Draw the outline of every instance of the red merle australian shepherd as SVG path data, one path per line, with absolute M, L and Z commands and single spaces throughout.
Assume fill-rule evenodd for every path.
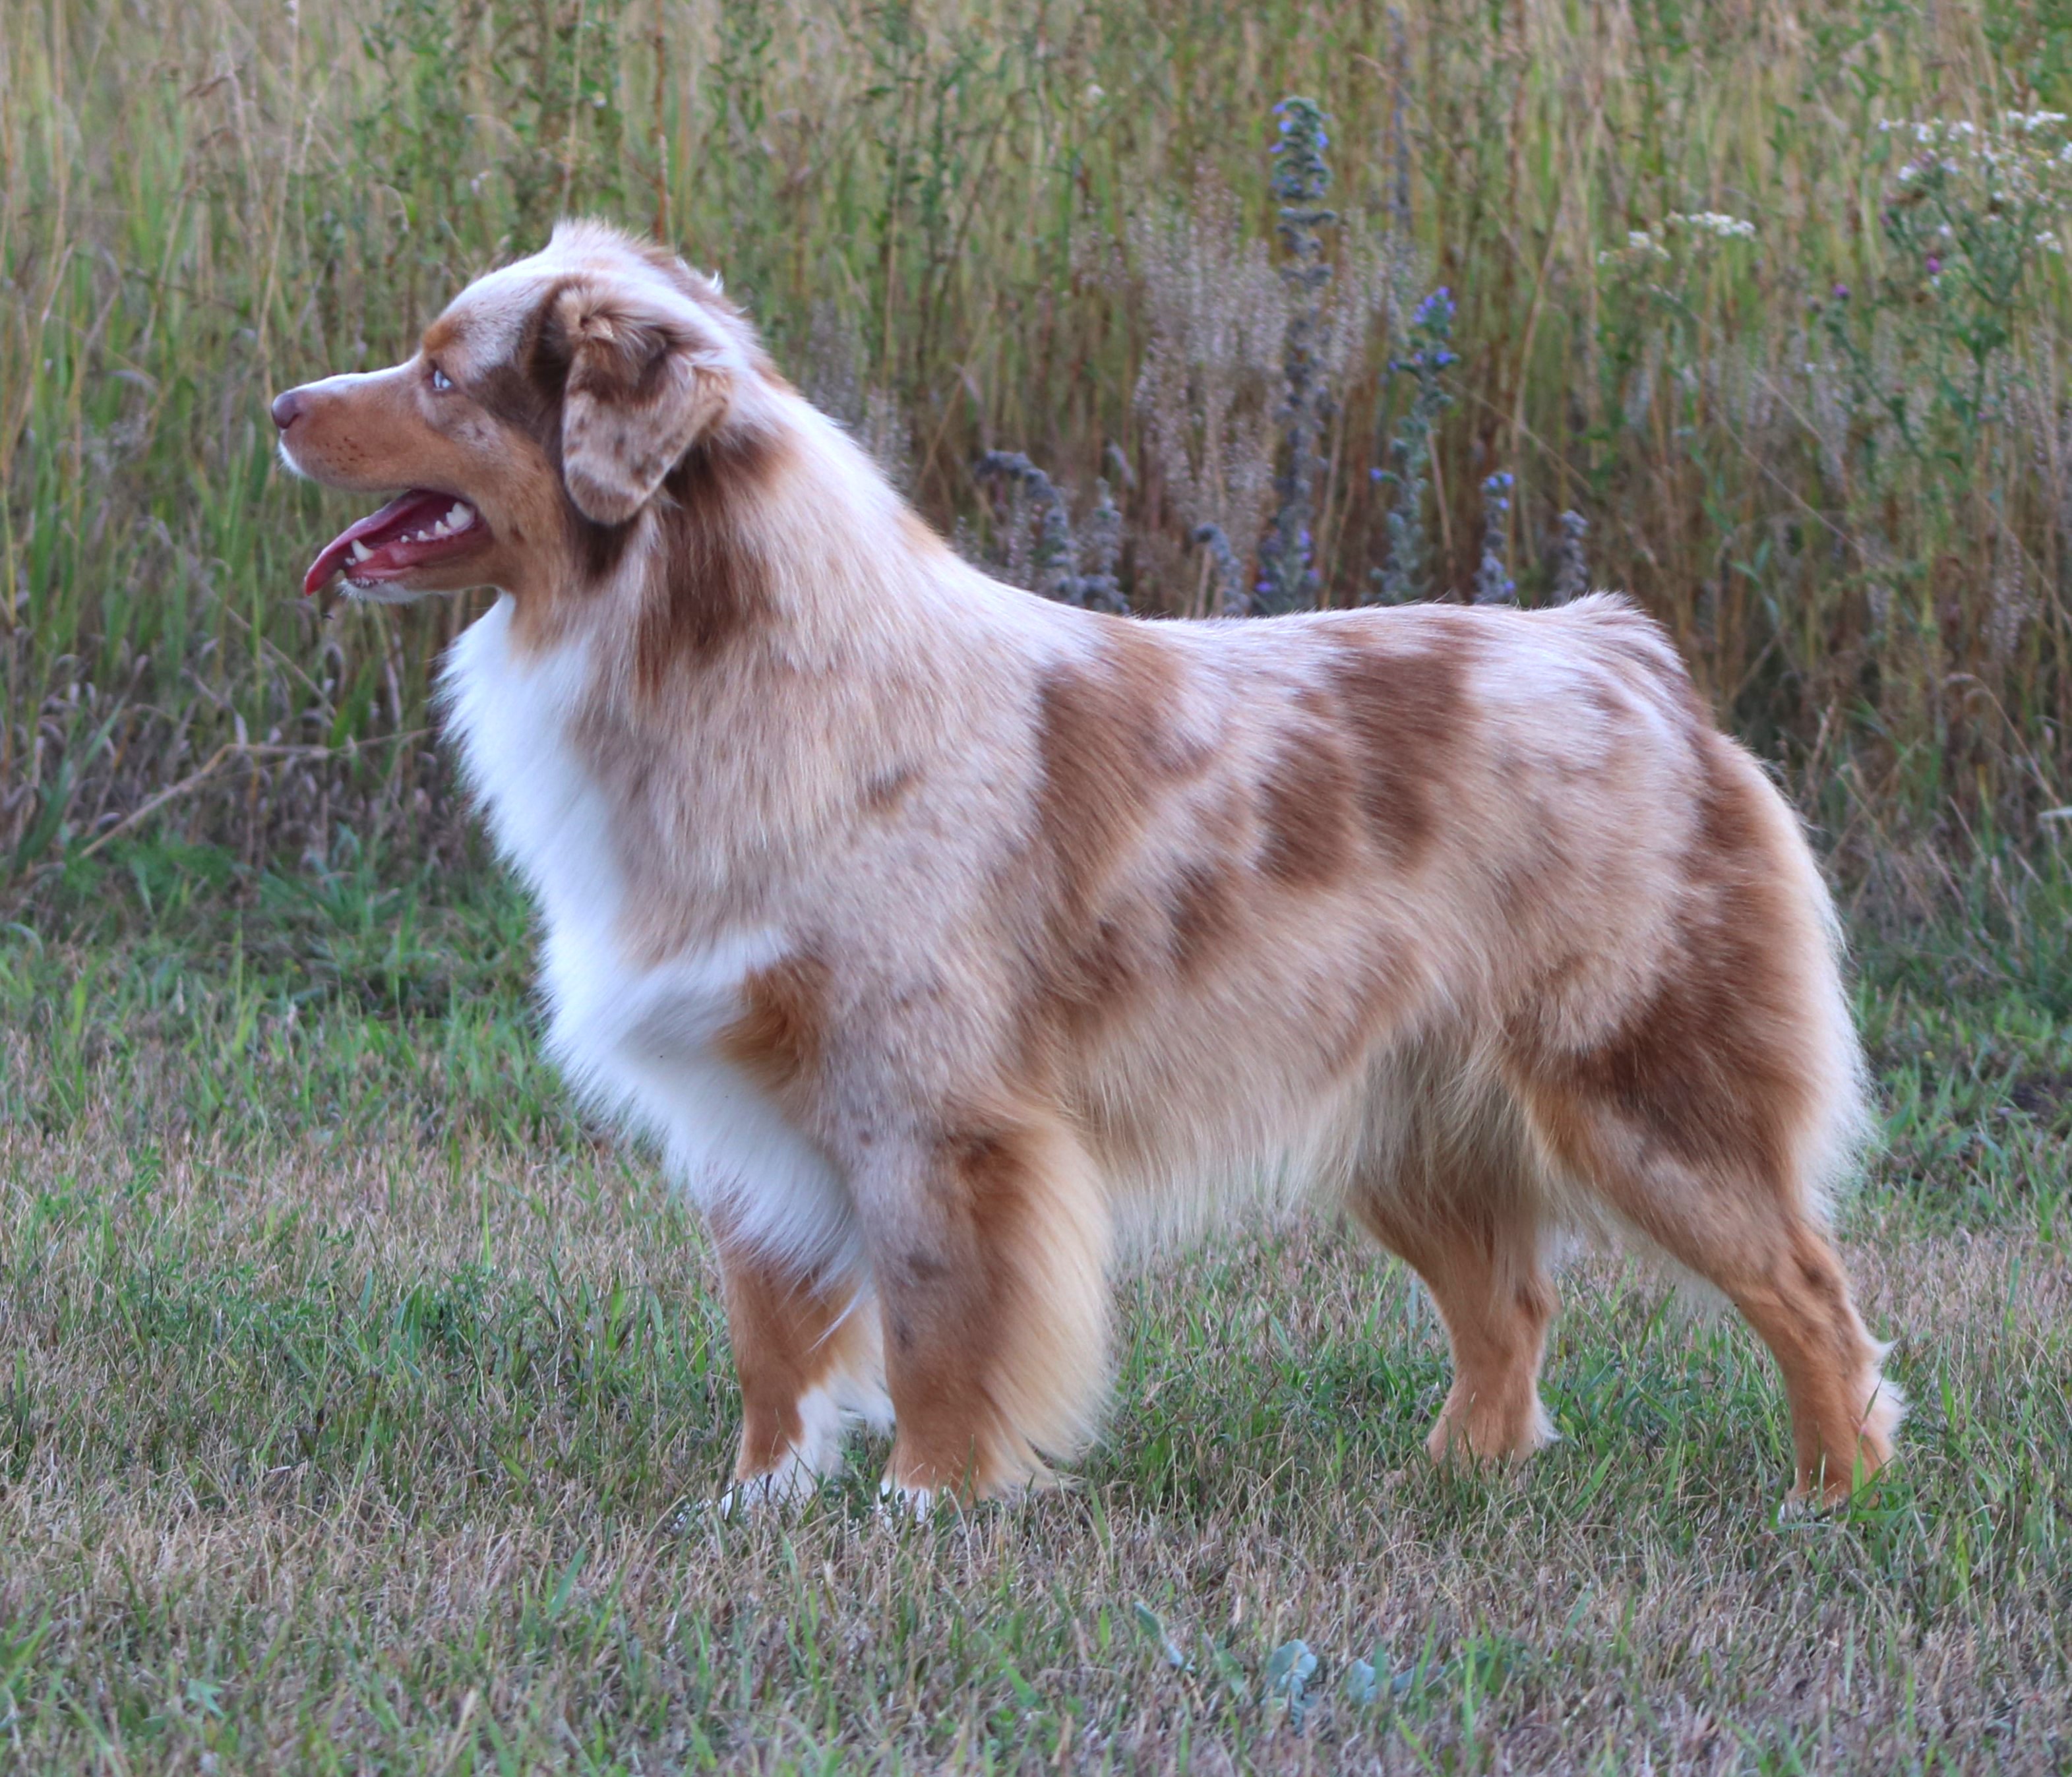
M 462 291 L 405 364 L 290 390 L 273 408 L 287 462 L 329 486 L 398 496 L 323 549 L 307 582 L 385 601 L 491 584 L 502 596 L 454 646 L 442 681 L 469 777 L 541 909 L 553 1050 L 580 1087 L 652 1135 L 711 1222 L 745 1402 L 735 1498 L 790 1496 L 838 1467 L 849 1419 L 895 1426 L 886 1484 L 910 1506 L 1014 1492 L 1090 1437 L 1104 1392 L 1110 1262 L 1124 1236 L 1220 1215 L 1293 1184 L 1346 1209 L 1426 1282 L 1449 1333 L 1455 1378 L 1429 1442 L 1437 1457 L 1521 1458 L 1552 1435 L 1536 1384 L 1555 1298 L 1546 1254 L 1564 1228 L 1609 1229 L 1717 1286 L 1775 1353 L 1790 1400 L 1799 1497 L 1837 1499 L 1887 1459 L 1900 1410 L 1823 1221 L 1823 1188 L 1848 1164 L 1863 1122 L 1860 1060 L 1839 980 L 1832 911 L 1793 814 L 1747 754 L 1715 731 L 1661 632 L 1610 596 L 1537 613 L 1424 606 L 1206 622 L 1131 621 L 1066 607 L 993 581 L 943 544 L 846 436 L 777 374 L 743 315 L 674 256 L 598 225 L 565 224 L 545 249 Z

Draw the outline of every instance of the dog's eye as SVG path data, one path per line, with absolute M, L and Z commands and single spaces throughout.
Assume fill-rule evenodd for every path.
M 450 390 L 454 385 L 444 371 L 434 364 L 430 370 L 430 386 L 436 392 L 444 392 Z

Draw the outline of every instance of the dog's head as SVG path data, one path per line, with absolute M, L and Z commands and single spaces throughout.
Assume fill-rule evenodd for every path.
M 562 224 L 544 252 L 478 279 L 426 331 L 416 355 L 388 371 L 331 377 L 287 391 L 272 404 L 283 458 L 291 468 L 331 487 L 397 496 L 333 540 L 310 568 L 304 589 L 314 594 L 340 575 L 354 595 L 394 601 L 487 583 L 516 591 L 564 576 L 598 538 L 633 521 L 689 450 L 752 420 L 745 399 L 767 368 L 751 330 L 713 284 L 664 252 L 595 224 Z

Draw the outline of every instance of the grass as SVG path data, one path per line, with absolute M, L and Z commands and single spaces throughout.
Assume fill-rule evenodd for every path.
M 931 519 L 1000 541 L 975 465 L 985 449 L 1027 453 L 1087 514 L 1105 475 L 1124 526 L 1119 577 L 1139 609 L 1195 609 L 1210 577 L 1194 528 L 1221 523 L 1248 585 L 1298 408 L 1307 502 L 1275 535 L 1277 578 L 1334 605 L 1367 597 L 1391 561 L 1390 520 L 1414 517 L 1430 552 L 1415 589 L 1467 597 L 1482 558 L 1487 478 L 1514 476 L 1496 538 L 1527 601 L 1550 593 L 1563 512 L 1583 517 L 1593 580 L 1630 589 L 1669 624 L 1725 720 L 1785 767 L 1860 871 L 1887 833 L 2025 836 L 2072 797 L 2071 166 L 2056 156 L 2066 125 L 2009 125 L 2007 113 L 2072 110 L 2072 0 L 1794 0 L 1787 5 L 1265 0 L 904 1 L 436 0 L 18 0 L 0 18 L 0 877 L 35 880 L 152 802 L 157 831 L 263 858 L 331 856 L 337 839 L 452 851 L 462 824 L 449 777 L 423 739 L 426 675 L 464 607 L 319 623 L 294 596 L 302 568 L 343 507 L 273 470 L 265 399 L 296 380 L 403 355 L 428 315 L 478 269 L 535 245 L 557 212 L 583 208 L 653 231 L 726 273 L 803 385 L 882 443 Z M 1276 232 L 1274 106 L 1299 93 L 1322 107 L 1335 216 Z M 1267 263 L 1299 240 L 1342 318 L 1293 390 L 1276 303 L 1309 301 Z M 1443 285 L 1458 306 L 1441 389 L 1401 371 L 1416 298 Z M 1417 514 L 1396 511 L 1391 446 L 1418 400 L 1443 395 Z M 1915 124 L 1983 130 L 1926 150 Z
M 2071 1291 L 2066 1249 L 2072 1147 L 2072 876 L 1967 879 L 1934 923 L 1858 917 L 1860 1008 L 1881 1084 L 1885 1145 L 1844 1217 L 1851 1266 L 1914 1406 L 1897 1469 L 1851 1512 L 1780 1523 L 1788 1440 L 1773 1369 L 1737 1319 L 1692 1316 L 1648 1273 L 1600 1258 L 1572 1267 L 1547 1372 L 1561 1442 L 1517 1478 L 1437 1474 L 1420 1446 L 1446 1377 L 1443 1339 L 1404 1271 L 1322 1223 L 1250 1227 L 1124 1282 L 1110 1431 L 1068 1492 L 915 1527 L 876 1516 L 870 1463 L 792 1518 L 717 1524 L 699 1508 L 724 1483 L 739 1411 L 705 1244 L 648 1162 L 573 1115 L 533 1048 L 524 913 L 501 880 L 365 869 L 312 881 L 251 872 L 230 856 L 142 845 L 78 866 L 51 917 L 0 942 L 0 1746 L 22 1771 L 1295 1770 L 2064 1770 L 2072 1758 Z

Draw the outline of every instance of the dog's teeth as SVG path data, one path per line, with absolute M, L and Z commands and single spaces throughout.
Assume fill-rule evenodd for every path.
M 446 519 L 442 519 L 433 527 L 430 534 L 434 539 L 442 538 L 451 533 L 451 527 Z
M 356 562 L 363 561 L 370 556 L 372 552 L 362 540 L 355 540 L 351 547 L 351 559 Z
M 464 503 L 457 502 L 446 515 L 444 523 L 450 529 L 459 530 L 472 519 L 471 509 Z

